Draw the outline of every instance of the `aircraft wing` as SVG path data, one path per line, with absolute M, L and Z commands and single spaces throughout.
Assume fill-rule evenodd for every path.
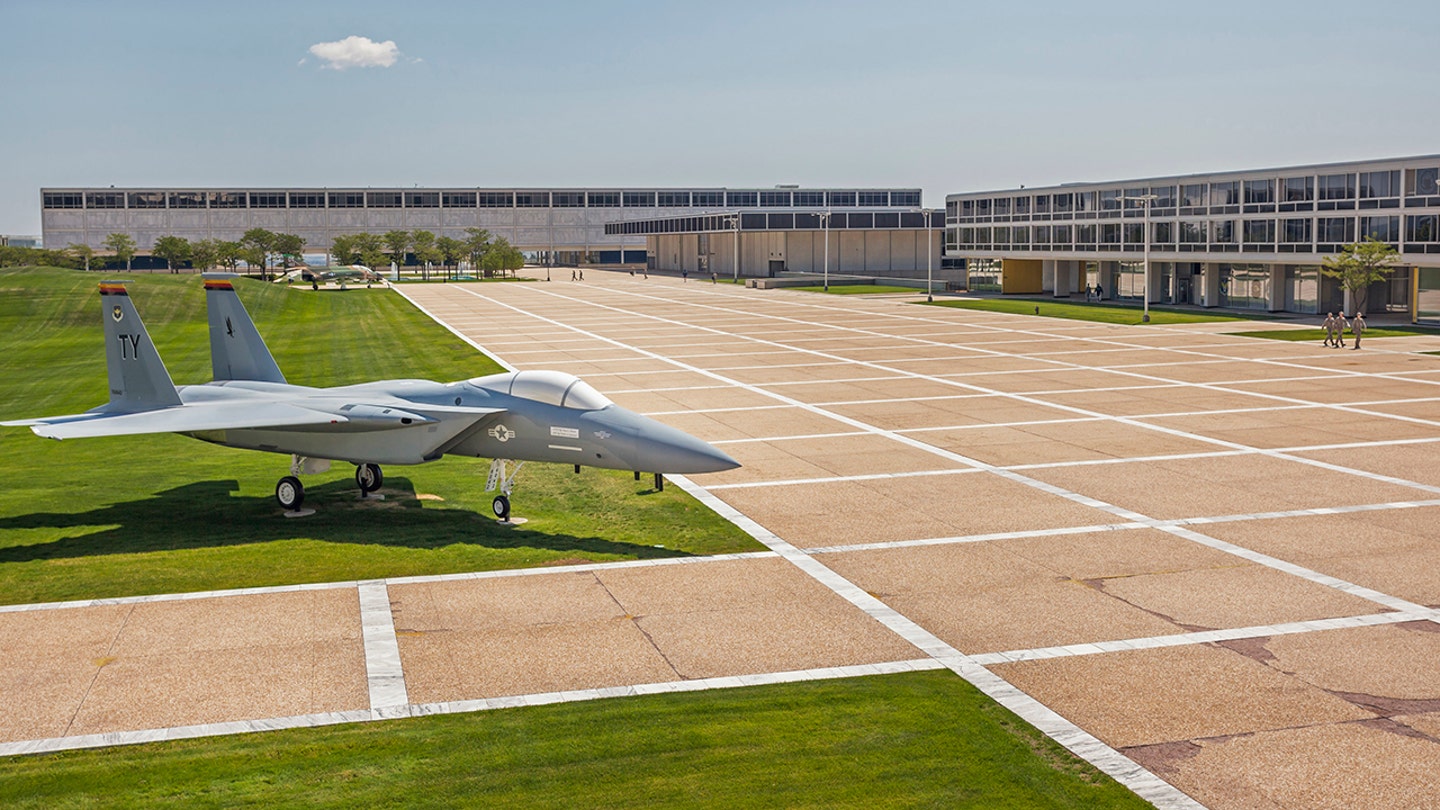
M 202 403 L 131 413 L 121 413 L 100 411 L 74 415 L 1 423 L 7 426 L 30 426 L 33 432 L 42 437 L 60 439 L 197 431 L 338 424 L 350 421 L 346 416 L 323 412 L 280 402 L 237 401 L 233 402 Z

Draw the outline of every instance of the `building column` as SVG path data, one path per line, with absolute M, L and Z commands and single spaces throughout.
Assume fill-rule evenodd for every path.
M 1206 308 L 1219 306 L 1220 272 L 1218 264 L 1208 262 L 1201 264 L 1201 278 L 1198 286 L 1199 294 L 1197 303 Z
M 1146 276 L 1144 294 L 1150 304 L 1159 303 L 1163 300 L 1164 291 L 1162 287 L 1162 274 L 1160 266 L 1161 262 L 1151 260 L 1145 270 Z
M 1278 264 L 1269 265 L 1270 286 L 1267 304 L 1267 309 L 1272 312 L 1281 311 L 1285 308 L 1284 280 L 1285 281 L 1284 265 Z
M 1051 291 L 1053 295 L 1058 297 L 1061 284 L 1057 276 L 1057 271 L 1059 262 L 1051 259 L 1044 259 L 1042 262 L 1041 284 L 1042 288 L 1042 292 Z

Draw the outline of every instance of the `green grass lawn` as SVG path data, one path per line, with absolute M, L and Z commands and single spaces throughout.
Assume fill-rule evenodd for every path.
M 896 293 L 923 294 L 923 289 L 890 285 L 842 284 L 831 284 L 828 293 L 842 295 Z M 823 285 L 792 287 L 786 289 L 810 292 L 826 292 Z
M 8 808 L 305 806 L 309 808 L 494 806 L 559 808 L 594 807 L 805 807 L 1144 808 L 1146 803 L 990 701 L 952 673 L 942 671 L 579 703 L 12 758 L 0 762 L 0 804 Z
M 1226 334 L 1238 336 L 1287 341 L 1309 341 L 1322 342 L 1326 335 L 1318 325 L 1306 328 L 1235 332 Z M 1364 331 L 1362 342 L 1374 338 L 1397 337 L 1440 334 L 1434 330 L 1401 328 L 1368 328 Z M 1353 335 L 1347 328 L 1344 337 L 1347 344 L 1352 340 Z
M 1040 316 L 1115 324 L 1138 325 L 1142 323 L 1141 307 L 1044 301 L 1036 299 L 973 299 L 937 301 L 923 305 L 949 307 L 1021 315 L 1034 315 L 1038 312 Z M 1236 315 L 1207 314 L 1187 311 L 1161 309 L 1151 306 L 1151 324 L 1179 324 L 1251 320 L 1255 319 Z
M 516 515 L 530 519 L 523 526 L 501 527 L 490 516 L 486 460 L 448 459 L 417 467 L 387 466 L 383 501 L 360 502 L 348 463 L 305 479 L 310 518 L 286 519 L 272 497 L 275 482 L 288 472 L 289 456 L 218 447 L 173 434 L 58 441 L 39 439 L 26 428 L 0 428 L 0 604 L 443 573 L 540 565 L 578 559 L 598 561 L 759 550 L 756 541 L 674 487 L 654 493 L 649 475 L 636 482 L 629 473 L 536 464 L 524 468 L 512 499 Z M 325 294 L 240 279 L 236 287 L 290 383 L 324 386 L 388 378 L 462 379 L 502 370 L 393 293 L 379 288 Z M 0 377 L 5 380 L 0 420 L 80 412 L 107 400 L 97 274 L 58 270 L 0 271 Z M 145 275 L 129 285 L 134 301 L 177 385 L 211 379 L 203 287 L 196 276 Z

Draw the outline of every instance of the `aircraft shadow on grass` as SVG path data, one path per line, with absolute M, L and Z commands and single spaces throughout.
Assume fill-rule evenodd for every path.
M 273 497 L 234 497 L 239 482 L 217 480 L 198 482 L 159 492 L 152 497 L 109 505 L 86 512 L 68 513 L 43 512 L 0 518 L 0 530 L 87 528 L 83 533 L 48 541 L 0 548 L 0 564 L 121 554 L 213 548 L 301 538 L 341 544 L 434 549 L 461 543 L 495 549 L 520 548 L 647 558 L 690 556 L 687 552 L 591 537 L 544 533 L 520 525 L 502 526 L 487 514 L 454 508 L 425 508 L 407 478 L 387 479 L 384 501 L 359 502 L 351 481 L 334 481 L 313 488 L 317 515 L 289 520 L 275 509 Z

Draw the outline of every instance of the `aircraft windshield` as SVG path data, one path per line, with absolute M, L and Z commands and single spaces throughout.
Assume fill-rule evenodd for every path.
M 472 385 L 501 393 L 533 400 L 556 406 L 580 410 L 599 410 L 614 403 L 588 384 L 571 374 L 553 371 L 523 371 L 514 373 L 494 375 L 470 380 Z

